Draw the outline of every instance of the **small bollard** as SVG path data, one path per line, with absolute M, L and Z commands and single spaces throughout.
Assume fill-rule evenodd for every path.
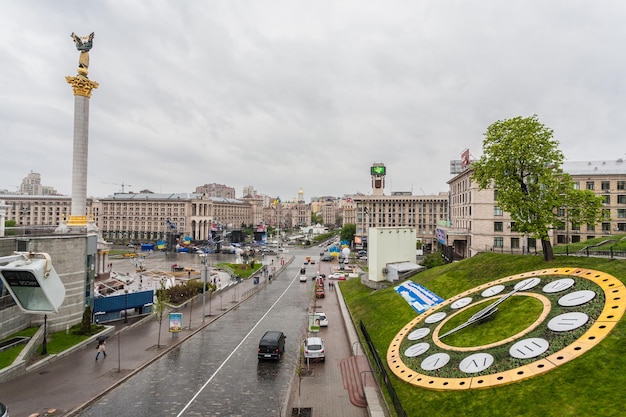
M 71 326 L 67 325 L 66 326 L 66 334 L 69 334 L 69 327 Z

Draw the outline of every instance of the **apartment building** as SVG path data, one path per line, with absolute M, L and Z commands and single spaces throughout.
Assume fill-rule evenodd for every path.
M 435 242 L 437 228 L 440 222 L 448 220 L 448 193 L 442 192 L 437 195 L 414 196 L 403 193 L 399 195 L 375 195 L 367 196 L 363 195 L 353 196 L 353 200 L 355 204 L 356 220 L 356 234 L 364 243 L 367 239 L 368 229 L 372 227 L 415 227 L 418 240 L 431 245 Z
M 213 224 L 220 224 L 229 228 L 239 228 L 242 224 L 250 225 L 252 209 L 247 201 L 217 197 L 209 197 L 204 194 L 192 193 L 157 194 L 149 193 L 136 193 L 122 194 L 118 193 L 111 197 L 99 199 L 98 204 L 100 208 L 97 223 L 99 229 L 104 239 L 109 240 L 153 241 L 165 238 L 167 233 L 174 230 L 179 234 L 199 240 L 208 240 Z
M 6 220 L 14 220 L 17 226 L 57 226 L 69 217 L 71 210 L 71 197 L 67 196 L 51 195 L 33 195 L 11 194 L 0 194 L 0 201 L 4 201 L 7 206 Z M 91 217 L 96 215 L 97 211 L 94 207 L 94 199 L 90 198 L 86 201 L 88 213 L 85 214 Z
M 455 258 L 470 257 L 485 251 L 494 251 L 506 253 L 531 253 L 538 250 L 536 240 L 520 234 L 514 231 L 514 225 L 508 213 L 502 211 L 496 204 L 496 190 L 492 189 L 479 190 L 477 184 L 471 180 L 471 164 L 466 164 L 448 183 L 450 191 L 450 220 L 439 227 L 437 231 L 438 243 L 445 248 L 450 248 Z M 626 232 L 626 164 L 621 158 L 613 161 L 587 161 L 565 162 L 562 167 L 565 172 L 571 175 L 575 188 L 591 190 L 603 198 L 607 220 L 595 225 L 577 225 L 568 221 L 568 207 L 558 208 L 559 214 L 564 221 L 564 226 L 550 232 L 552 245 L 580 242 L 597 237 Z

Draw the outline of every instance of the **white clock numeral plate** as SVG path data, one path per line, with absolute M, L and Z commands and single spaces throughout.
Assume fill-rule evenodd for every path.
M 535 277 L 533 278 L 529 278 L 521 281 L 514 286 L 514 290 L 515 289 L 519 291 L 523 291 L 528 290 L 536 286 L 541 282 L 540 278 Z
M 439 369 L 446 365 L 450 359 L 450 355 L 446 353 L 437 353 L 427 357 L 421 362 L 420 366 L 423 370 L 428 371 Z
M 564 295 L 558 300 L 558 304 L 565 307 L 576 306 L 584 304 L 596 297 L 596 294 L 593 290 L 580 290 Z
M 509 351 L 510 356 L 520 359 L 524 359 L 533 358 L 538 356 L 547 351 L 549 347 L 549 343 L 547 340 L 540 338 L 527 338 L 519 341 L 512 345 Z
M 573 330 L 582 326 L 587 322 L 589 318 L 587 314 L 580 312 L 571 312 L 559 315 L 551 319 L 548 323 L 548 328 L 553 331 L 557 332 L 561 332 Z
M 496 295 L 500 293 L 505 289 L 505 285 L 496 285 L 489 288 L 488 288 L 481 293 L 481 296 L 487 298 L 485 297 L 490 297 Z
M 575 280 L 571 278 L 562 278 L 564 279 L 559 279 L 551 282 L 545 285 L 542 290 L 546 293 L 556 293 L 571 288 L 575 284 Z
M 476 373 L 482 371 L 486 369 L 493 364 L 495 358 L 491 355 L 486 353 L 477 353 L 469 356 L 465 358 L 460 362 L 459 366 L 459 370 L 466 373 Z
M 439 313 L 435 313 L 425 318 L 424 322 L 430 324 L 438 322 L 442 320 L 446 317 L 446 313 L 444 312 L 437 312 Z
M 404 354 L 408 357 L 415 357 L 420 355 L 427 351 L 430 347 L 431 346 L 427 343 L 420 343 L 413 345 L 406 349 Z
M 430 329 L 428 328 L 421 328 L 411 332 L 408 336 L 408 339 L 413 341 L 421 339 L 430 333 Z
M 472 302 L 472 298 L 470 297 L 466 297 L 458 300 L 451 304 L 451 308 L 454 309 L 459 309 L 464 307 L 468 305 Z

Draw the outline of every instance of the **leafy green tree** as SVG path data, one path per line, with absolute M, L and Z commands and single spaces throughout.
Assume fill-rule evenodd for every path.
M 78 333 L 82 335 L 91 335 L 92 331 L 92 325 L 91 327 L 92 319 L 92 310 L 90 306 L 88 305 L 84 310 L 84 311 L 82 319 Z
M 438 253 L 432 253 L 425 256 L 420 263 L 420 265 L 424 266 L 429 269 L 432 268 L 439 266 L 445 265 L 445 261 L 441 253 L 437 252 Z
M 356 233 L 356 225 L 354 224 L 347 224 L 342 227 L 340 234 L 340 240 L 344 240 L 347 241 L 352 242 Z
M 323 223 L 323 218 L 321 214 L 311 212 L 311 223 L 312 225 L 321 224 Z
M 553 131 L 540 123 L 536 115 L 527 118 L 519 117 L 498 121 L 488 127 L 483 139 L 483 154 L 480 159 L 472 163 L 472 178 L 478 185 L 480 189 L 494 187 L 496 191 L 496 202 L 501 209 L 509 213 L 515 224 L 515 230 L 541 241 L 544 258 L 547 262 L 554 258 L 549 232 L 553 228 L 561 225 L 563 221 L 559 214 L 559 209 L 567 209 L 568 220 L 575 224 L 595 224 L 602 220 L 602 199 L 589 190 L 576 190 L 571 177 L 561 169 L 564 158 L 562 153 L 558 148 L 558 141 L 553 139 Z
M 16 235 L 16 230 L 12 229 L 14 228 L 18 225 L 17 224 L 15 220 L 5 220 L 5 227 L 9 230 L 6 230 L 5 234 L 8 236 L 12 235 Z

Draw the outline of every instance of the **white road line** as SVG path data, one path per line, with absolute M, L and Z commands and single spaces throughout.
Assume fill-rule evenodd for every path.
M 249 336 L 256 329 L 260 323 L 278 303 L 284 296 L 288 290 L 295 281 L 298 276 L 297 274 L 292 280 L 292 281 L 286 288 L 276 301 L 272 305 L 267 311 L 256 323 L 253 327 L 244 337 L 231 353 L 200 388 L 183 408 L 176 416 L 179 417 L 186 411 L 200 394 L 216 376 Z

